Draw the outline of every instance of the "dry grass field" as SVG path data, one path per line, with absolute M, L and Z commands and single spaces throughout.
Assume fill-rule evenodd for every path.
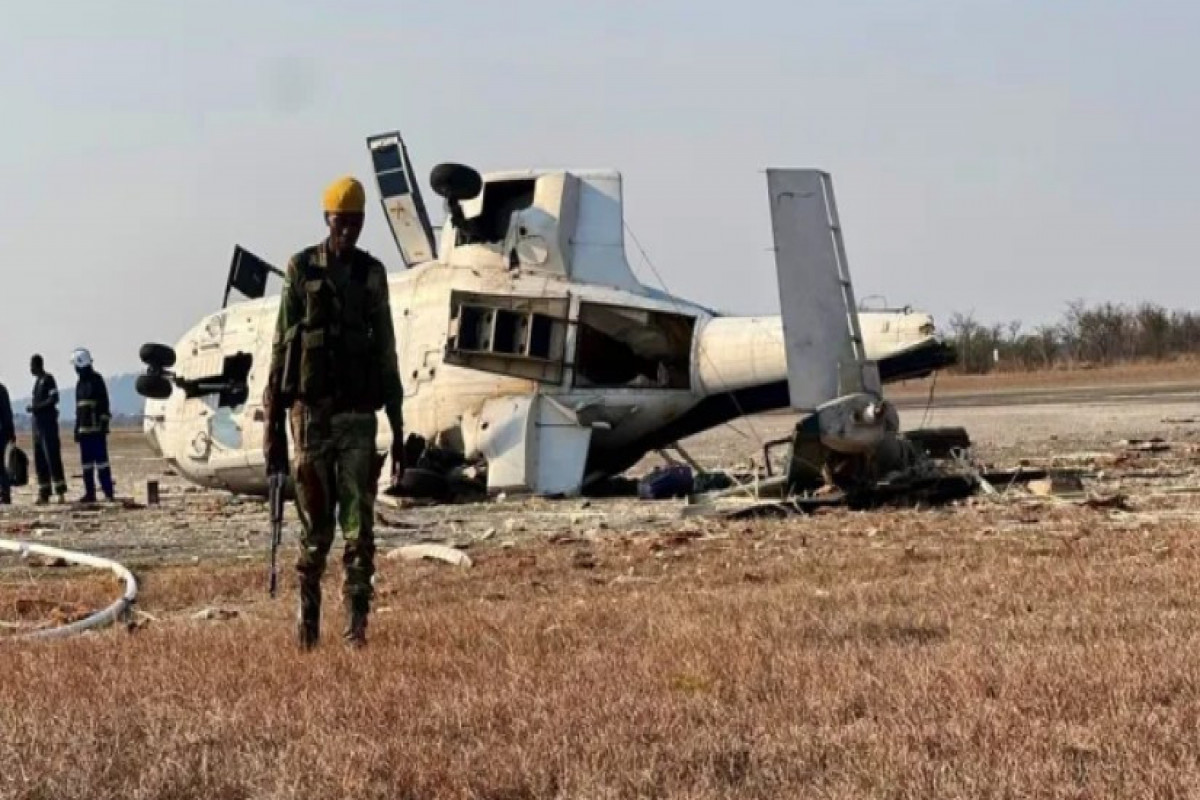
M 990 455 L 1034 445 L 1088 471 L 1088 489 L 1126 500 L 1107 506 L 1019 493 L 937 509 L 825 513 L 775 522 L 682 518 L 668 502 L 653 520 L 601 502 L 534 505 L 546 525 L 523 531 L 519 506 L 476 522 L 467 509 L 400 512 L 414 527 L 431 521 L 470 548 L 473 568 L 381 559 L 369 647 L 357 653 L 340 647 L 336 569 L 330 577 L 324 644 L 314 654 L 295 653 L 290 641 L 294 586 L 288 571 L 280 599 L 266 599 L 261 507 L 169 484 L 161 511 L 34 511 L 24 504 L 0 515 L 0 536 L 31 536 L 103 550 L 134 566 L 143 587 L 135 624 L 63 642 L 24 642 L 0 632 L 0 798 L 650 798 L 1200 797 L 1200 444 L 1200 423 L 1162 421 L 1200 413 L 1200 403 L 1175 399 L 1171 405 L 1097 406 L 1087 420 L 1058 413 L 1060 432 L 1048 435 L 1050 411 L 964 409 L 940 420 L 977 426 Z M 119 591 L 112 577 L 70 568 L 48 569 L 0 557 L 0 620 L 15 623 L 100 605 Z M 1158 432 L 1171 442 L 1164 452 L 1126 451 L 1117 440 Z M 131 443 L 117 459 L 118 473 L 135 475 L 143 457 Z M 171 524 L 178 530 L 163 559 L 146 549 Z M 201 547 L 230 527 L 229 547 Z M 245 556 L 233 539 L 252 536 Z
M 369 649 L 346 653 L 334 639 L 307 657 L 293 653 L 288 637 L 289 600 L 263 602 L 261 568 L 239 566 L 167 568 L 147 576 L 144 610 L 157 618 L 141 627 L 51 644 L 6 644 L 0 652 L 0 796 L 32 798 L 469 797 L 1182 797 L 1200 790 L 1200 548 L 1190 523 L 1104 531 L 1104 511 L 1046 509 L 995 516 L 981 512 L 833 514 L 792 522 L 740 524 L 718 532 L 615 536 L 594 542 L 532 543 L 485 553 L 473 569 L 385 564 Z M 195 621 L 188 611 L 212 603 L 240 610 L 232 621 Z M 987 517 L 990 527 L 960 528 L 972 513 Z

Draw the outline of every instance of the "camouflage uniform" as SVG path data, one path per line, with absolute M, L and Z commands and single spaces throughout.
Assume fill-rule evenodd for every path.
M 339 258 L 323 243 L 294 255 L 288 266 L 277 320 L 267 401 L 268 413 L 279 413 L 272 405 L 291 397 L 290 420 L 295 449 L 295 492 L 302 529 L 297 570 L 302 594 L 298 635 L 303 646 L 315 645 L 319 628 L 321 580 L 334 536 L 335 517 L 343 532 L 345 577 L 343 591 L 347 614 L 346 639 L 359 643 L 364 641 L 374 568 L 373 509 L 378 479 L 385 457 L 376 451 L 377 409 L 385 407 L 395 436 L 402 436 L 402 394 L 385 269 L 379 261 L 357 248 Z

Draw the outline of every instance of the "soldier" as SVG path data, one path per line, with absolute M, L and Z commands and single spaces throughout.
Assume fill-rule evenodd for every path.
M 11 504 L 11 491 L 7 467 L 7 451 L 9 446 L 16 444 L 16 433 L 9 393 L 4 385 L 0 383 L 0 505 Z
M 364 221 L 365 193 L 359 181 L 345 176 L 326 189 L 323 206 L 328 235 L 324 241 L 293 256 L 288 265 L 278 313 L 270 371 L 264 401 L 268 422 L 264 447 L 269 473 L 287 470 L 286 440 L 281 421 L 288 414 L 296 450 L 294 485 L 302 530 L 297 565 L 300 598 L 296 638 L 301 649 L 310 649 L 318 643 L 321 611 L 321 580 L 335 533 L 335 513 L 345 539 L 343 601 L 346 617 L 344 640 L 355 647 L 364 645 L 374 569 L 374 499 L 384 457 L 376 453 L 377 411 L 384 408 L 393 433 L 392 454 L 395 481 L 403 467 L 402 393 L 385 269 L 380 262 L 356 246 Z
M 72 353 L 72 362 L 78 377 L 76 389 L 76 407 L 74 439 L 79 446 L 85 491 L 80 503 L 96 503 L 95 481 L 98 476 L 104 496 L 111 503 L 114 499 L 114 490 L 108 454 L 107 439 L 111 417 L 109 399 L 104 379 L 94 368 L 90 352 L 82 347 Z
M 53 375 L 45 371 L 43 357 L 35 354 L 31 359 L 30 369 L 35 379 L 31 402 L 25 410 L 32 416 L 33 442 L 35 453 L 35 467 L 38 479 L 38 506 L 48 503 L 52 488 L 60 504 L 64 502 L 67 488 L 63 468 L 58 424 L 59 416 L 58 410 L 59 394 Z

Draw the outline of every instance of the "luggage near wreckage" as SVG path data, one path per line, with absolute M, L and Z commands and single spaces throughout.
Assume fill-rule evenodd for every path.
M 8 450 L 4 466 L 9 478 L 10 484 L 14 487 L 25 487 L 28 483 L 28 456 L 17 445 L 12 445 Z

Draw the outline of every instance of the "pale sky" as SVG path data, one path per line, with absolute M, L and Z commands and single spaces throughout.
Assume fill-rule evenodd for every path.
M 197 317 L 218 307 L 233 245 L 239 243 L 277 264 L 322 236 L 319 194 L 328 180 L 350 171 L 369 184 L 369 215 L 362 245 L 395 269 L 401 267 L 373 190 L 364 140 L 370 133 L 402 130 L 436 218 L 442 215 L 426 184 L 429 169 L 439 161 L 462 161 L 485 171 L 529 167 L 614 167 L 624 173 L 627 221 L 651 255 L 671 292 L 732 313 L 770 313 L 778 309 L 763 169 L 772 166 L 820 167 L 833 174 L 856 289 L 931 310 L 944 323 L 952 311 L 972 311 L 983 321 L 1050 321 L 1074 298 L 1199 307 L 1200 162 L 1197 157 L 1200 2 L 888 0 L 857 2 L 651 0 L 590 2 L 217 2 L 0 2 L 0 77 L 4 110 L 0 134 L 0 377 L 18 397 L 28 391 L 27 356 L 40 350 L 61 382 L 70 380 L 69 350 L 86 344 L 106 374 L 136 369 L 138 345 L 150 339 L 172 343 Z M 630 247 L 630 261 L 645 283 L 657 281 Z

